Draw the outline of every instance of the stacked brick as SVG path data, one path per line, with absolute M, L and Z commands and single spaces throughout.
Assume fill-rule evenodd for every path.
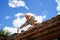
M 15 36 L 14 40 L 50 40 L 57 37 L 60 37 L 60 15 L 57 16 L 52 18 L 48 20 L 43 22 L 40 24 L 42 27 L 42 28 L 38 26 L 39 27 L 35 27 L 28 31 L 23 32 L 19 34 L 18 35 L 17 37 Z

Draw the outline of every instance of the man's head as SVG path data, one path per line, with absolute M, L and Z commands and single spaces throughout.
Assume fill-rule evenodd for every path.
M 27 15 L 26 13 L 25 17 L 28 21 L 29 20 L 31 16 L 32 15 Z

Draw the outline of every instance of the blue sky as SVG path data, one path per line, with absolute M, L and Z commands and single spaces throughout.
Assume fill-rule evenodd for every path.
M 49 19 L 57 15 L 58 13 L 58 8 L 57 8 L 59 0 L 55 1 L 57 0 L 0 0 L 0 29 L 4 29 L 6 26 L 11 27 L 13 28 L 14 26 L 14 20 L 18 19 L 17 18 L 21 19 L 22 18 L 23 19 L 24 18 L 24 14 L 29 13 L 31 13 L 37 17 L 38 15 L 38 17 L 41 16 L 41 17 L 45 16 L 45 19 L 41 19 L 44 21 Z M 21 16 L 21 14 L 22 14 L 22 15 Z M 16 15 L 17 15 L 17 16 L 16 17 Z M 19 16 L 19 17 L 18 18 L 18 16 Z M 19 21 L 20 21 L 20 20 L 19 19 Z

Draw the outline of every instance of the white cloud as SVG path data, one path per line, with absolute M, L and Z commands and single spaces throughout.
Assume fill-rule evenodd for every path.
M 24 16 L 24 14 L 22 13 L 18 13 L 14 15 L 17 17 Z
M 58 16 L 60 13 L 59 11 Z
M 35 21 L 36 20 L 41 23 L 42 22 L 44 21 L 42 20 L 46 18 L 46 15 L 41 16 L 40 14 L 39 16 L 32 13 L 25 13 L 35 17 Z
M 58 6 L 60 4 L 60 0 L 56 0 L 57 3 L 58 1 Z
M 10 16 L 6 16 L 5 19 L 7 19 L 12 18 Z
M 19 27 L 27 20 L 24 18 L 15 18 L 17 19 L 13 20 L 13 26 L 15 27 Z
M 44 15 L 42 16 L 35 16 L 35 20 L 36 18 L 37 22 L 41 22 L 39 23 L 43 22 L 43 20 L 47 17 Z
M 5 30 L 11 32 L 11 34 L 16 33 L 17 33 L 17 27 L 13 27 L 5 26 L 3 30 Z M 19 29 L 19 33 L 21 33 L 21 30 L 26 30 L 31 26 L 29 25 L 21 29 Z M 28 28 L 28 26 L 29 26 L 29 27 Z
M 26 5 L 24 1 L 20 0 L 9 0 L 9 1 L 8 5 L 13 8 L 20 7 L 26 7 L 24 8 L 29 9 Z
M 19 27 L 26 21 L 25 17 L 21 18 L 17 17 L 14 21 L 13 19 L 13 23 L 12 21 L 14 28 L 11 28 L 6 26 L 4 29 L 6 30 L 6 29 L 13 33 L 15 33 L 18 27 Z M 37 22 L 41 22 L 39 23 L 43 22 L 43 21 L 46 17 L 46 15 L 41 16 L 40 14 L 39 16 L 32 13 L 26 13 L 24 14 L 29 14 L 35 16 L 35 19 L 39 21 Z M 19 30 L 21 31 L 22 30 L 27 30 L 30 26 L 29 25 L 23 28 Z M 20 15 L 19 14 L 19 16 L 20 16 Z M 13 30 L 13 31 L 12 32 L 12 30 Z
M 60 4 L 57 8 L 57 11 L 60 11 Z
M 56 9 L 58 10 L 56 11 L 60 11 L 60 0 L 56 0 L 56 1 L 58 5 Z
M 10 34 L 17 33 L 17 28 L 13 28 L 8 26 L 5 26 L 3 30 L 8 30 L 8 31 L 12 33 Z
M 58 12 L 58 16 L 60 13 L 60 0 L 55 0 L 57 3 L 57 7 L 56 8 Z
M 26 20 L 25 17 L 21 18 L 17 17 L 14 21 L 13 19 L 13 26 L 15 27 L 19 27 L 24 23 L 25 23 Z M 43 19 L 47 18 L 46 17 L 44 14 L 43 16 L 39 15 L 39 16 L 32 13 L 26 13 L 24 14 L 29 14 L 35 17 L 36 20 L 41 23 L 42 21 L 43 23 Z

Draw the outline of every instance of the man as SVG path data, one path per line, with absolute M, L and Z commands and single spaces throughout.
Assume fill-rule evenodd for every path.
M 20 28 L 24 28 L 23 27 L 28 25 L 29 24 L 33 25 L 37 22 L 34 17 L 35 16 L 32 16 L 28 14 L 27 16 L 27 14 L 25 15 L 26 21 Z
M 28 14 L 25 15 L 26 21 L 23 25 L 21 25 L 20 29 L 23 28 L 23 27 L 28 25 L 31 24 L 31 28 L 35 26 L 33 25 L 35 25 L 37 21 L 35 20 L 34 16 L 32 16 Z M 20 31 L 18 30 L 17 30 L 18 32 Z

